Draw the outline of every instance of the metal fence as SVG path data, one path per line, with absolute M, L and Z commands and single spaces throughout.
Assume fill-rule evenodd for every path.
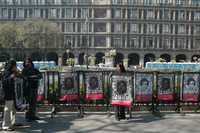
M 97 71 L 87 70 L 82 71 L 71 71 L 63 72 L 51 71 L 43 72 L 43 78 L 39 82 L 38 95 L 37 100 L 39 106 L 46 104 L 53 106 L 53 114 L 58 110 L 56 109 L 61 109 L 65 107 L 72 110 L 77 109 L 82 114 L 84 110 L 97 111 L 108 111 L 112 110 L 112 106 L 117 101 L 118 103 L 123 105 L 125 102 L 130 101 L 131 105 L 130 107 L 131 111 L 141 111 L 146 110 L 154 112 L 158 110 L 163 111 L 177 111 L 179 112 L 183 109 L 188 109 L 187 107 L 191 106 L 194 111 L 198 110 L 200 106 L 199 105 L 200 97 L 199 93 L 200 83 L 200 73 L 196 72 L 152 72 L 130 71 L 126 73 L 120 75 L 112 71 L 103 71 L 101 70 Z M 23 91 L 22 87 L 23 81 L 24 80 L 18 79 L 16 83 L 16 91 L 17 97 L 16 97 L 19 101 L 23 101 Z M 2 97 L 2 86 L 0 81 L 0 93 L 1 103 L 3 106 Z

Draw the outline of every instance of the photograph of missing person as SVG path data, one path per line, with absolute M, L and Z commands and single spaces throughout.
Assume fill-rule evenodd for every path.
M 184 81 L 183 92 L 184 94 L 191 93 L 189 94 L 194 93 L 199 93 L 199 74 L 184 74 Z
M 103 93 L 103 88 L 102 77 L 102 73 L 96 73 L 92 72 L 94 73 L 86 73 L 85 77 L 86 79 L 86 87 L 87 93 Z
M 117 91 L 119 95 L 122 95 L 126 93 L 127 91 L 127 82 L 122 80 L 120 81 L 118 81 L 117 84 Z
M 90 77 L 89 82 L 89 89 L 92 90 L 98 90 L 99 88 L 99 82 L 97 77 Z
M 113 75 L 112 78 L 112 100 L 127 100 L 132 101 L 132 93 L 131 95 L 133 85 L 132 84 L 132 76 L 126 75 L 122 76 L 124 75 Z
M 153 74 L 137 73 L 136 75 L 135 90 L 135 94 L 138 95 L 152 95 L 153 81 Z
M 74 88 L 74 81 L 73 77 L 66 77 L 64 80 L 64 90 L 70 90 Z
M 158 74 L 158 94 L 173 94 L 174 92 L 174 85 L 175 87 L 174 82 L 175 84 L 174 79 L 175 81 L 174 77 L 174 74 Z
M 78 89 L 77 84 L 75 81 L 77 75 L 74 73 L 61 73 L 60 77 L 61 91 L 61 95 L 70 94 L 78 93 Z

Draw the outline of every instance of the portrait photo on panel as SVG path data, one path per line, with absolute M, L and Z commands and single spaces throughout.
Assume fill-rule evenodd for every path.
M 98 90 L 99 88 L 99 83 L 98 78 L 93 76 L 94 77 L 90 77 L 89 80 L 89 89 L 92 90 Z
M 60 82 L 61 84 L 61 94 L 70 94 L 77 93 L 78 92 L 75 81 L 74 78 L 75 80 L 76 75 L 74 75 L 70 73 L 65 73 L 67 74 L 61 74 Z
M 183 93 L 198 93 L 199 91 L 199 74 L 184 74 L 184 84 Z
M 126 93 L 127 91 L 127 82 L 123 80 L 119 81 L 117 83 L 117 93 L 120 95 L 122 95 Z
M 172 94 L 174 89 L 175 84 L 174 79 L 174 74 L 158 74 L 158 94 Z
M 151 74 L 136 74 L 135 91 L 136 95 L 147 95 L 152 94 L 153 82 L 153 75 Z

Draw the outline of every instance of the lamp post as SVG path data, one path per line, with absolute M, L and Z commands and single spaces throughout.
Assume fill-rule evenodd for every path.
M 89 13 L 87 13 L 85 23 L 85 29 L 86 27 L 85 31 L 86 41 L 85 40 L 86 46 L 86 64 L 88 70 L 88 47 L 89 35 L 88 37 L 89 29 Z
M 69 64 L 67 63 L 69 59 L 69 57 L 70 49 L 66 49 L 66 51 L 65 51 L 67 55 L 67 58 L 66 63 Z

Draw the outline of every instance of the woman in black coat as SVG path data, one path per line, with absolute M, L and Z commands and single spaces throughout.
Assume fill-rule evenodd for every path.
M 39 120 L 40 118 L 36 116 L 36 108 L 37 98 L 37 94 L 39 83 L 39 78 L 40 80 L 42 78 L 42 74 L 35 68 L 34 69 L 34 65 L 31 59 L 29 58 L 27 58 L 24 62 L 24 69 L 22 71 L 22 76 L 24 80 L 23 81 L 23 88 L 24 96 L 29 105 L 28 111 L 26 112 L 25 116 L 27 121 Z
M 3 130 L 12 130 L 10 131 L 14 130 L 15 118 L 15 80 L 17 71 L 16 62 L 14 60 L 10 60 L 6 65 L 5 67 L 5 71 L 4 71 L 2 80 L 3 90 L 5 95 L 4 98 L 5 102 L 4 113 L 2 127 Z
M 117 120 L 124 119 L 126 119 L 125 106 L 117 106 L 115 117 Z M 121 63 L 117 65 L 117 71 L 120 75 L 121 74 L 126 72 L 124 65 Z

